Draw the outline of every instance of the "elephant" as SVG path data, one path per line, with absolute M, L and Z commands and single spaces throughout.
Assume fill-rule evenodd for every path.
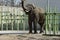
M 28 19 L 29 29 L 29 33 L 32 33 L 32 24 L 33 22 L 34 30 L 34 34 L 36 34 L 37 32 L 37 22 L 40 26 L 40 32 L 39 33 L 42 33 L 43 31 L 45 20 L 45 13 L 44 15 L 45 11 L 44 12 L 43 8 L 39 8 L 32 4 L 27 4 L 25 8 L 24 6 L 24 2 L 26 1 L 21 0 L 22 8 L 24 12 L 28 15 Z

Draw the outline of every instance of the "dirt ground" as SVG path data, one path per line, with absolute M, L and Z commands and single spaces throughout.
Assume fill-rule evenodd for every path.
M 5 35 L 0 35 L 0 40 L 60 40 L 60 37 L 58 36 L 44 36 L 41 34 L 3 34 Z

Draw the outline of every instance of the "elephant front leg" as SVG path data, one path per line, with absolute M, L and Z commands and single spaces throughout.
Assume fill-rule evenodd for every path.
M 32 33 L 32 21 L 28 21 L 29 25 L 29 33 Z
M 37 32 L 37 21 L 35 20 L 33 21 L 34 29 L 34 34 L 38 33 Z

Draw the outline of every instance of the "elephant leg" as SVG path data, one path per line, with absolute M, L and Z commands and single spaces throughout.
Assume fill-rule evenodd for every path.
M 28 21 L 29 25 L 29 33 L 32 33 L 32 21 Z
M 42 33 L 44 29 L 44 21 L 39 21 L 41 22 L 38 22 L 40 26 L 40 33 Z
M 37 21 L 35 20 L 33 21 L 34 29 L 34 34 L 38 33 L 37 32 Z
M 44 29 L 45 18 L 44 20 L 39 20 L 38 22 L 40 26 L 40 33 L 42 33 Z
M 43 31 L 43 23 L 40 23 L 40 33 L 44 32 Z

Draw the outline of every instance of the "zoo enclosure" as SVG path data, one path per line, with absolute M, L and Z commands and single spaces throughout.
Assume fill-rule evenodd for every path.
M 0 19 L 1 17 L 0 22 L 0 31 L 10 31 L 8 30 L 12 31 L 16 30 L 14 31 L 22 31 L 20 30 L 25 31 L 29 29 L 28 26 L 28 19 L 26 14 L 25 16 L 25 12 L 24 14 L 23 10 L 21 10 L 18 8 L 12 7 L 0 6 Z M 45 34 L 52 34 L 56 35 L 60 34 L 60 26 L 59 28 L 60 24 L 60 13 L 45 13 L 46 18 L 45 25 Z M 11 10 L 12 10 L 12 11 L 11 12 Z M 19 11 L 18 12 L 18 10 L 19 10 Z M 22 12 L 21 13 L 21 11 L 22 11 Z M 17 13 L 17 14 L 16 15 L 16 13 Z M 22 15 L 22 13 L 23 13 L 23 14 Z
M 22 31 L 28 30 L 28 24 L 27 20 L 28 22 L 27 18 L 28 20 L 27 15 L 25 15 L 23 11 L 19 8 L 15 7 L 4 6 L 0 6 L 0 19 L 1 17 L 0 22 L 0 31 L 9 31 L 9 30 L 13 31 L 16 30 L 14 31 L 18 30 L 16 31 L 24 30 Z M 60 14 L 56 12 L 56 10 L 57 12 L 57 9 L 55 3 L 53 8 L 50 8 L 50 3 L 51 1 L 49 0 L 46 1 L 44 0 L 44 2 L 40 2 L 43 0 L 37 0 L 39 1 L 33 0 L 35 2 L 32 2 L 32 0 L 31 1 L 30 4 L 31 2 L 35 4 L 36 6 L 43 7 L 46 11 L 46 15 L 45 13 L 46 17 L 46 20 L 45 25 L 46 23 L 45 27 L 46 29 L 45 30 L 45 34 L 54 34 L 52 35 L 60 34 L 59 31 L 60 33 L 60 26 L 59 28 L 60 24 L 60 20 L 59 22 L 60 19 L 59 16 L 60 18 Z M 47 5 L 46 6 L 42 6 L 45 5 L 45 4 L 47 3 Z M 55 11 L 54 13 L 53 11 L 54 11 Z M 39 4 L 39 5 L 38 6 L 38 4 Z M 54 9 L 55 10 L 53 10 L 53 9 Z M 50 1 L 50 2 L 49 2 L 49 1 Z M 51 10 L 52 10 L 52 11 L 51 11 Z

